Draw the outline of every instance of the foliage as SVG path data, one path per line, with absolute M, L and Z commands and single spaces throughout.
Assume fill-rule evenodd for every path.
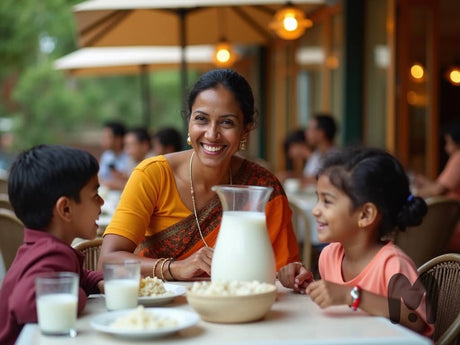
M 16 142 L 18 150 L 39 143 L 62 143 L 64 138 L 75 128 L 83 107 L 80 95 L 62 86 L 65 83 L 62 74 L 55 72 L 49 64 L 42 64 L 35 68 L 28 68 L 19 81 L 13 96 L 15 100 L 20 104 L 20 109 L 15 115 L 15 137 L 21 139 Z
M 14 118 L 17 150 L 40 143 L 65 143 L 71 140 L 83 140 L 80 133 L 100 128 L 101 124 L 109 119 L 117 119 L 125 122 L 127 126 L 136 126 L 142 124 L 142 108 L 139 76 L 125 76 L 72 78 L 52 69 L 52 61 L 76 49 L 75 22 L 71 7 L 82 0 L 1 0 L 0 8 L 0 87 L 13 90 L 4 94 L 0 100 L 0 117 Z M 152 130 L 169 125 L 183 131 L 184 125 L 181 114 L 181 96 L 179 70 L 150 73 L 152 109 Z M 189 81 L 196 79 L 197 73 L 190 73 Z

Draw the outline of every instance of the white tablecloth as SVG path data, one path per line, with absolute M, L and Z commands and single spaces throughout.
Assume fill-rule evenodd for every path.
M 294 293 L 277 283 L 278 290 L 277 298 L 270 312 L 260 321 L 240 324 L 221 324 L 205 322 L 200 320 L 197 325 L 165 338 L 135 341 L 135 344 L 244 344 L 281 344 L 285 345 L 294 344 L 314 344 L 318 345 L 347 344 L 351 345 L 362 344 L 401 345 L 424 345 L 433 344 L 430 340 L 415 333 L 402 326 L 393 324 L 387 318 L 370 316 L 360 311 L 354 312 L 346 306 L 334 307 L 322 310 L 307 296 Z M 64 344 L 83 345 L 95 344 L 100 345 L 123 344 L 133 344 L 129 340 L 117 338 L 94 330 L 90 325 L 91 318 L 98 314 L 106 312 L 104 298 L 100 295 L 96 295 L 89 299 L 83 315 L 77 321 L 77 336 L 73 338 L 47 336 L 41 335 L 37 324 L 26 324 L 16 344 L 21 345 L 60 345 Z M 163 307 L 193 311 L 187 303 L 185 296 L 179 296 L 170 304 Z M 190 286 L 191 282 L 177 282 L 178 285 Z

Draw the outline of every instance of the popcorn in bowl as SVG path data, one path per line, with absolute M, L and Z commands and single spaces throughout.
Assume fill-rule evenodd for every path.
M 213 282 L 195 282 L 187 291 L 187 300 L 189 304 L 200 316 L 205 321 L 221 323 L 238 323 L 254 321 L 263 318 L 270 310 L 276 298 L 276 286 L 272 284 L 262 283 L 255 281 L 231 281 L 227 282 L 219 281 Z
M 261 283 L 257 281 L 219 281 L 215 282 L 194 282 L 190 290 L 191 292 L 202 295 L 223 296 L 236 296 L 249 295 L 268 292 L 274 290 L 274 285 L 266 283 Z

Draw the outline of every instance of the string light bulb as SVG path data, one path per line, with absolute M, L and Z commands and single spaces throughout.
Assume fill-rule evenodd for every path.
M 233 65 L 237 58 L 237 54 L 233 50 L 231 46 L 227 41 L 223 40 L 217 44 L 214 55 L 214 62 L 216 66 L 221 67 L 229 67 Z
M 273 21 L 268 26 L 281 38 L 287 40 L 294 40 L 302 36 L 307 28 L 312 27 L 313 23 L 312 21 L 306 18 L 304 12 L 297 8 L 289 5 L 284 7 L 275 13 Z
M 419 63 L 415 63 L 411 66 L 410 71 L 410 73 L 413 79 L 419 81 L 423 80 L 424 74 L 425 74 L 424 67 Z
M 446 78 L 451 84 L 456 86 L 460 86 L 460 66 L 453 66 L 447 70 L 446 74 Z

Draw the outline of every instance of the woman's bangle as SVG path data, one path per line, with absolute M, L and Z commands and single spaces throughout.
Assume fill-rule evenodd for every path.
M 164 258 L 158 258 L 155 263 L 153 267 L 152 274 L 153 272 L 153 277 L 157 277 L 156 273 L 156 269 L 159 263 L 165 260 Z
M 166 280 L 164 276 L 164 273 L 163 272 L 165 263 L 169 260 L 169 258 L 167 259 L 164 258 L 160 267 L 160 272 L 161 278 L 163 281 L 167 281 Z
M 175 259 L 173 258 L 171 258 L 168 263 L 168 272 L 171 278 L 171 280 L 176 280 L 172 273 L 171 268 L 171 263 L 175 261 Z

